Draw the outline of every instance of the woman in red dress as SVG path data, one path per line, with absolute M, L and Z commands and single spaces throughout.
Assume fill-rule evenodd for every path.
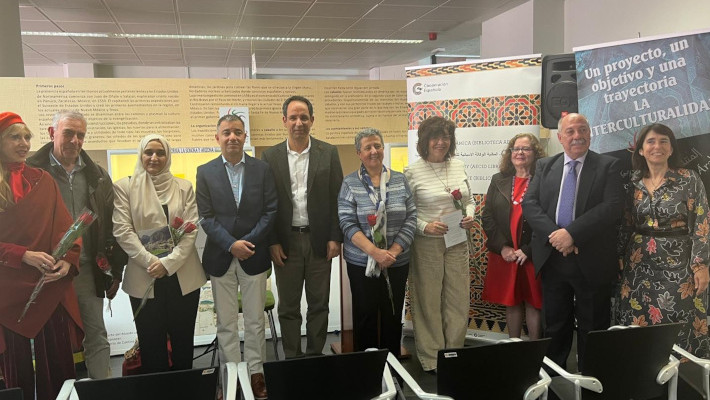
M 483 228 L 487 236 L 488 264 L 482 297 L 485 301 L 505 305 L 507 326 L 510 337 L 520 337 L 524 316 L 528 329 L 528 336 L 532 339 L 538 339 L 541 335 L 540 310 L 542 305 L 541 284 L 534 271 L 530 243 L 532 231 L 522 216 L 522 202 L 533 174 L 536 160 L 546 155 L 535 135 L 524 133 L 515 136 L 510 140 L 501 158 L 500 171 L 492 177 L 482 213 Z
M 55 260 L 50 254 L 73 221 L 64 204 L 57 185 L 49 173 L 25 165 L 25 159 L 30 149 L 31 133 L 17 114 L 6 112 L 0 114 L 0 228 L 0 321 L 0 365 L 7 387 L 19 387 L 23 389 L 25 399 L 47 400 L 56 398 L 65 379 L 75 378 L 72 343 L 80 343 L 83 336 L 76 297 L 71 279 L 76 275 L 81 241 L 77 241 L 62 259 Z M 43 272 L 45 277 L 45 285 L 23 318 L 19 320 L 23 309 Z M 32 346 L 29 339 L 35 339 Z

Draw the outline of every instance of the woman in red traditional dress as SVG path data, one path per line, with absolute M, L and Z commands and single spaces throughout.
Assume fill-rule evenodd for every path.
M 80 343 L 83 336 L 77 300 L 72 284 L 72 278 L 78 274 L 80 240 L 75 243 L 63 259 L 55 260 L 50 254 L 73 221 L 64 204 L 57 185 L 48 173 L 25 165 L 32 135 L 18 114 L 8 112 L 0 113 L 0 228 L 0 321 L 0 364 L 7 387 L 19 387 L 23 389 L 25 399 L 36 399 L 43 400 L 55 399 L 66 379 L 75 378 L 72 343 Z M 47 282 L 21 321 L 20 316 L 33 290 L 43 273 Z
M 534 171 L 536 160 L 546 156 L 535 135 L 524 133 L 514 136 L 509 142 L 502 155 L 499 173 L 492 177 L 482 213 L 483 228 L 487 236 L 488 264 L 482 297 L 485 301 L 506 305 L 506 321 L 510 337 L 520 337 L 524 316 L 528 330 L 528 336 L 532 339 L 538 339 L 541 335 L 540 309 L 542 305 L 541 282 L 535 275 L 530 244 L 532 231 L 523 217 L 521 204 Z

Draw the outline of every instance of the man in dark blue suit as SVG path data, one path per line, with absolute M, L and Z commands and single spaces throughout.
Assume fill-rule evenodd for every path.
M 577 343 L 578 365 L 583 365 L 587 333 L 592 330 L 601 330 L 609 327 L 611 286 L 618 270 L 616 251 L 616 224 L 622 213 L 622 185 L 619 162 L 615 158 L 590 151 L 590 128 L 586 118 L 579 114 L 568 114 L 561 119 L 558 126 L 558 138 L 564 149 L 563 153 L 539 160 L 523 203 L 524 216 L 533 230 L 532 243 L 533 262 L 537 273 L 542 274 L 543 308 L 545 319 L 545 334 L 552 339 L 547 355 L 564 368 L 571 349 L 575 320 L 577 325 Z
M 205 270 L 210 277 L 217 318 L 217 334 L 221 362 L 240 362 L 240 341 L 238 331 L 238 290 L 241 290 L 245 333 L 244 358 L 248 362 L 254 396 L 259 400 L 267 397 L 262 366 L 265 359 L 265 330 L 264 309 L 266 297 L 267 272 L 271 267 L 268 238 L 275 221 L 278 199 L 273 177 L 269 165 L 244 153 L 243 146 L 247 136 L 242 119 L 235 115 L 226 115 L 218 120 L 216 139 L 221 148 L 221 156 L 197 168 L 196 197 L 200 216 L 204 218 L 202 226 L 207 236 L 202 262 Z

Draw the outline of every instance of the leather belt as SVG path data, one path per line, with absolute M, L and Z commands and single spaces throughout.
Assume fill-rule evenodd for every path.
M 292 226 L 291 229 L 292 231 L 300 233 L 306 233 L 310 232 L 310 227 L 308 226 Z

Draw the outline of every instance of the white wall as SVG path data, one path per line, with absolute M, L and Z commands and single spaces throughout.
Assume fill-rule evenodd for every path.
M 673 1 L 661 0 L 565 0 L 565 40 L 564 47 L 566 52 L 571 52 L 573 47 L 637 38 L 639 34 L 643 37 L 665 34 L 677 33 L 710 28 L 710 0 L 677 0 Z
M 105 78 L 188 78 L 211 79 L 250 79 L 249 68 L 239 68 L 197 67 L 171 67 L 149 66 L 119 66 L 101 65 L 96 67 L 96 77 Z
M 532 54 L 533 44 L 533 0 L 523 4 L 492 18 L 487 20 L 482 23 L 481 47 L 481 59 L 518 55 Z
M 64 69 L 62 65 L 25 65 L 24 69 L 25 73 L 25 77 L 58 78 L 65 77 L 65 73 Z
M 369 72 L 369 80 L 406 80 L 406 75 L 405 68 L 411 66 L 419 65 L 415 62 L 416 63 L 404 64 L 403 65 L 385 66 L 371 68 Z M 429 59 L 426 60 L 430 61 Z

